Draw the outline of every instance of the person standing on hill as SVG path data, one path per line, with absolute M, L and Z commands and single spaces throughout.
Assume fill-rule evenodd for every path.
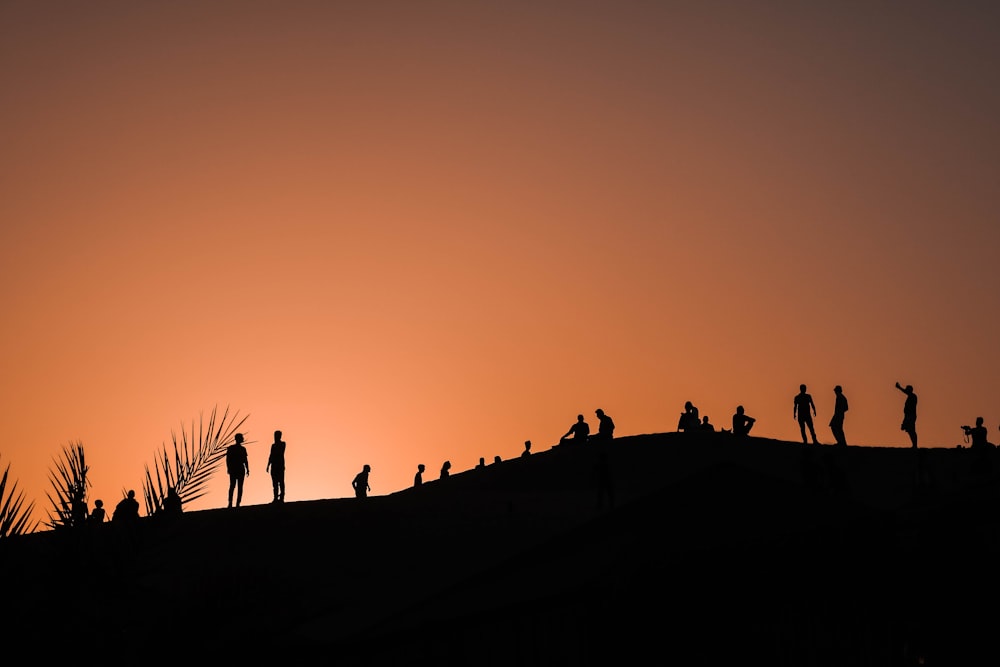
M 370 464 L 365 464 L 361 472 L 356 475 L 352 482 L 352 486 L 355 492 L 356 498 L 365 498 L 370 490 L 369 477 L 371 469 Z
M 842 387 L 838 385 L 834 387 L 835 401 L 833 416 L 829 424 L 834 436 L 837 446 L 847 446 L 846 437 L 844 431 L 844 424 L 846 413 L 848 410 L 848 402 L 846 397 L 843 393 Z
M 285 495 L 285 456 L 286 444 L 282 439 L 282 431 L 276 430 L 274 433 L 274 441 L 271 446 L 268 462 L 266 468 L 270 473 L 272 481 L 273 493 L 273 503 L 280 503 L 284 501 Z
M 906 385 L 904 388 L 899 382 L 895 382 L 895 387 L 907 396 L 904 404 L 903 413 L 903 418 L 900 429 L 908 434 L 911 441 L 912 448 L 916 449 L 918 446 L 918 439 L 916 430 L 917 408 L 917 396 L 914 392 L 912 385 Z
M 226 459 L 227 471 L 230 478 L 228 493 L 228 507 L 233 508 L 233 498 L 234 488 L 237 492 L 236 497 L 236 508 L 241 505 L 244 483 L 244 477 L 250 475 L 247 451 L 243 444 L 244 436 L 240 433 L 235 433 L 235 443 L 227 448 Z
M 803 444 L 807 444 L 806 430 L 807 426 L 814 444 L 819 444 L 815 432 L 812 417 L 816 415 L 816 409 L 811 395 L 807 393 L 807 386 L 801 383 L 799 392 L 795 397 L 793 401 L 793 418 L 797 419 L 800 429 Z

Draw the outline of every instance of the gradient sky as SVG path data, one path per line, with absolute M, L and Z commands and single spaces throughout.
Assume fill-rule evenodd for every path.
M 550 448 L 582 412 L 595 427 L 598 407 L 616 420 L 619 435 L 672 431 L 686 399 L 723 427 L 742 403 L 762 436 L 798 441 L 791 400 L 803 382 L 816 399 L 820 440 L 829 443 L 834 384 L 841 384 L 851 404 L 845 427 L 851 445 L 908 446 L 896 380 L 916 388 L 920 445 L 953 447 L 963 441 L 960 426 L 984 416 L 993 442 L 1000 441 L 1000 361 L 997 354 L 1000 142 L 1000 4 L 980 2 L 137 2 L 0 3 L 0 364 L 0 457 L 45 521 L 54 460 L 70 442 L 84 443 L 95 497 L 113 507 L 126 487 L 141 492 L 144 469 L 171 438 L 217 406 L 245 415 L 251 467 L 244 503 L 268 502 L 267 447 L 278 428 L 288 444 L 288 501 L 347 497 L 353 475 L 368 463 L 376 496 L 407 487 L 419 462 L 432 480 L 447 458 L 457 473 L 485 458 L 518 456 L 528 438 L 537 452 Z M 227 478 L 220 469 L 207 496 L 187 509 L 225 506 Z

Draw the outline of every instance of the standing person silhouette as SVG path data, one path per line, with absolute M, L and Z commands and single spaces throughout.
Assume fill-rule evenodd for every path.
M 418 464 L 416 473 L 414 479 L 414 486 L 418 487 L 422 485 L 423 481 L 422 477 L 425 470 L 425 464 Z
M 274 441 L 271 446 L 266 471 L 270 472 L 273 490 L 273 503 L 280 503 L 284 501 L 285 497 L 285 456 L 286 444 L 282 439 L 282 431 L 276 430 L 274 433 Z
M 236 492 L 236 508 L 241 505 L 244 483 L 244 477 L 250 475 L 247 451 L 243 444 L 244 436 L 240 433 L 235 433 L 235 443 L 227 448 L 226 459 L 227 471 L 230 478 L 228 493 L 228 507 L 233 508 L 233 498 L 234 488 Z
M 846 437 L 844 431 L 844 424 L 846 413 L 848 410 L 848 402 L 846 397 L 843 393 L 842 387 L 838 385 L 834 387 L 835 399 L 835 404 L 832 418 L 829 425 L 833 433 L 837 445 L 842 447 L 847 446 Z
M 803 443 L 807 445 L 806 428 L 808 427 L 813 443 L 814 444 L 819 444 L 815 432 L 812 417 L 816 415 L 816 409 L 811 395 L 807 393 L 807 386 L 801 383 L 799 392 L 795 397 L 793 401 L 793 418 L 797 419 L 799 425 Z
M 897 381 L 894 386 L 906 395 L 903 411 L 903 418 L 900 429 L 908 434 L 913 449 L 918 448 L 918 439 L 916 430 L 917 408 L 917 396 L 914 392 L 911 384 L 904 387 Z
M 371 469 L 370 465 L 365 464 L 361 472 L 356 475 L 352 482 L 353 487 L 357 498 L 365 498 L 370 490 L 369 477 Z
M 732 421 L 732 433 L 737 436 L 748 436 L 755 423 L 756 419 L 745 414 L 744 406 L 740 405 L 736 407 L 736 412 L 733 416 Z
M 572 441 L 577 444 L 582 444 L 587 442 L 590 431 L 590 426 L 584 421 L 584 417 L 581 413 L 577 418 L 577 421 L 570 428 L 560 439 L 560 443 L 565 442 L 572 434 Z

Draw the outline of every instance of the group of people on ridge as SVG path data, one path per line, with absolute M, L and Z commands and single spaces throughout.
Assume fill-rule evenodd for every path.
M 236 496 L 235 502 L 237 507 L 241 506 L 245 478 L 250 475 L 248 453 L 244 444 L 245 439 L 242 433 L 236 433 L 234 437 L 235 443 L 227 448 L 226 457 L 226 466 L 230 480 L 228 492 L 228 507 L 233 508 L 234 492 Z M 273 493 L 273 503 L 283 503 L 285 498 L 285 458 L 286 444 L 282 439 L 282 431 L 275 430 L 265 471 L 270 473 Z
M 805 384 L 800 384 L 799 391 L 793 398 L 793 418 L 797 421 L 803 443 L 807 444 L 811 440 L 813 444 L 819 444 L 814 425 L 813 419 L 817 414 L 816 405 Z M 897 381 L 894 386 L 906 395 L 903 411 L 903 418 L 900 429 L 909 435 L 912 448 L 917 448 L 916 417 L 917 397 L 911 384 L 904 387 Z M 844 424 L 849 405 L 841 386 L 837 385 L 833 389 L 835 396 L 833 414 L 829 423 L 836 445 L 847 446 Z M 691 401 L 687 401 L 678 421 L 678 431 L 690 432 L 716 430 L 707 417 L 699 419 L 699 410 Z M 731 433 L 744 436 L 748 435 L 756 422 L 755 418 L 746 415 L 744 408 L 741 404 L 733 415 Z M 985 439 L 985 426 L 981 431 L 976 431 L 973 437 L 974 442 Z M 972 435 L 973 427 L 964 427 L 967 436 Z M 977 427 L 981 426 L 982 418 L 978 418 Z
M 715 432 L 715 427 L 709 420 L 707 415 L 700 417 L 699 410 L 691 401 L 687 401 L 679 418 L 677 430 L 685 432 Z M 739 436 L 744 436 L 748 435 L 756 422 L 755 418 L 746 414 L 744 406 L 738 405 L 732 419 L 732 431 L 723 429 L 724 432 L 730 432 Z
M 588 442 L 607 442 L 612 440 L 614 436 L 615 425 L 612 418 L 600 408 L 594 411 L 599 421 L 597 433 L 592 436 L 590 432 L 590 427 L 582 414 L 578 415 L 577 420 L 560 439 L 559 444 L 570 442 L 574 444 L 580 444 Z

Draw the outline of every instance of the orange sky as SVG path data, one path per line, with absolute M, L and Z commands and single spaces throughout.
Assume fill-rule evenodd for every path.
M 144 470 L 170 438 L 216 406 L 245 414 L 251 469 L 244 503 L 268 502 L 272 495 L 264 467 L 272 432 L 281 428 L 288 444 L 288 501 L 349 496 L 353 474 L 369 463 L 373 495 L 404 489 L 421 461 L 433 480 L 446 458 L 458 473 L 485 458 L 518 456 L 526 438 L 540 451 L 552 446 L 582 412 L 595 427 L 599 406 L 616 420 L 620 436 L 674 430 L 685 399 L 722 427 L 742 403 L 762 436 L 797 440 L 791 399 L 804 382 L 817 401 L 820 440 L 828 443 L 834 384 L 842 384 L 851 404 L 845 428 L 852 445 L 909 446 L 899 426 L 904 397 L 892 385 L 911 383 L 920 397 L 918 427 L 922 446 L 953 446 L 963 441 L 959 426 L 984 416 L 993 442 L 1000 441 L 1000 362 L 996 353 L 998 225 L 1000 10 L 984 3 L 767 3 L 766 8 L 714 2 L 348 3 L 294 2 L 14 3 L 0 4 L 0 296 L 3 305 L 0 457 L 45 521 L 53 460 L 70 442 L 82 441 L 91 466 L 92 496 L 112 507 L 126 487 L 141 492 Z M 220 469 L 209 495 L 188 509 L 224 506 L 227 479 Z

